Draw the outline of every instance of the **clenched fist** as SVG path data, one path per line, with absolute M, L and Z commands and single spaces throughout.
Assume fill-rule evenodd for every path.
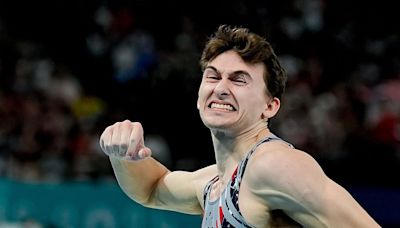
M 100 144 L 101 148 L 108 156 L 112 156 L 120 159 L 131 160 L 140 160 L 151 156 L 151 150 L 144 145 L 144 139 L 143 128 L 140 122 L 133 122 L 126 120 L 122 122 L 117 122 L 112 125 L 107 127 L 102 134 L 100 138 Z

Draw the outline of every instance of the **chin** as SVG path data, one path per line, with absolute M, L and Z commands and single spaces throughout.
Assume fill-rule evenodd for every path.
M 222 130 L 224 131 L 228 129 L 231 125 L 232 124 L 225 123 L 221 123 L 221 121 L 203 121 L 204 125 L 211 130 L 216 130 L 220 131 Z
M 228 128 L 234 123 L 234 120 L 231 118 L 227 118 L 222 116 L 214 115 L 201 115 L 201 118 L 205 126 L 211 129 L 218 129 L 220 130 Z

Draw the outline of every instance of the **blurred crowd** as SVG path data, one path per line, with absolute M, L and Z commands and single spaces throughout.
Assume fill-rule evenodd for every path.
M 20 0 L 0 3 L 0 176 L 23 181 L 53 181 L 114 179 L 109 161 L 99 148 L 98 139 L 105 127 L 117 121 L 129 120 L 143 122 L 146 144 L 153 149 L 154 156 L 172 169 L 192 170 L 214 162 L 210 135 L 199 119 L 196 107 L 197 90 L 201 75 L 198 62 L 204 42 L 219 24 L 226 23 L 246 26 L 268 38 L 287 70 L 289 78 L 280 113 L 271 122 L 270 126 L 279 136 L 315 157 L 328 174 L 345 185 L 369 185 L 400 186 L 400 182 L 395 175 L 400 169 L 400 30 L 397 25 L 395 7 L 385 3 L 310 0 L 260 1 L 200 1 L 190 2 L 168 1 L 61 1 L 25 2 Z

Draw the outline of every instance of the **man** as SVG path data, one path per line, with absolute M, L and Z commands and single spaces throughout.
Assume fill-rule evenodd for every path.
M 244 28 L 221 25 L 206 45 L 200 61 L 203 72 L 202 80 L 198 93 L 197 105 L 202 121 L 210 130 L 214 148 L 216 164 L 193 172 L 179 171 L 171 171 L 151 157 L 151 150 L 144 145 L 142 125 L 138 122 L 118 122 L 106 128 L 100 138 L 101 149 L 110 156 L 110 160 L 119 184 L 126 194 L 135 201 L 147 207 L 169 210 L 190 214 L 202 214 L 203 218 L 202 227 L 351 227 L 380 227 L 354 199 L 347 191 L 326 176 L 321 168 L 311 156 L 297 149 L 274 135 L 268 128 L 268 120 L 276 115 L 280 107 L 280 100 L 285 87 L 286 75 L 269 43 L 260 36 Z

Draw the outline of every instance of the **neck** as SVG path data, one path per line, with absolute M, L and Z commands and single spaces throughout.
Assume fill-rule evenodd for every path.
M 225 178 L 230 178 L 231 173 L 233 172 L 237 165 L 246 155 L 256 142 L 267 136 L 271 134 L 268 128 L 265 124 L 261 124 L 248 130 L 244 131 L 239 134 L 230 134 L 229 132 L 216 130 L 211 131 L 217 167 L 218 167 L 218 173 L 220 180 L 223 180 L 225 176 Z

